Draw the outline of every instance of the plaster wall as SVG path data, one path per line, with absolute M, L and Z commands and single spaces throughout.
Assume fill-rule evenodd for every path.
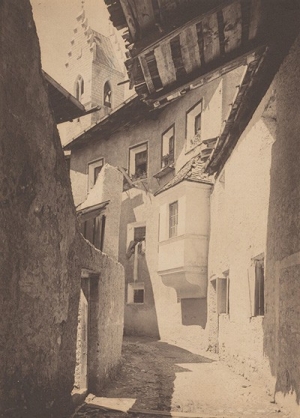
M 189 93 L 163 110 L 155 119 L 147 118 L 137 125 L 125 128 L 107 138 L 93 138 L 85 147 L 73 147 L 71 158 L 71 177 L 74 199 L 76 205 L 86 199 L 87 187 L 88 163 L 103 157 L 106 163 L 125 168 L 129 167 L 129 147 L 148 142 L 148 178 L 139 183 L 139 189 L 132 189 L 123 193 L 120 230 L 119 260 L 125 269 L 126 287 L 133 277 L 133 257 L 127 260 L 126 255 L 128 243 L 128 228 L 145 223 L 146 227 L 146 256 L 139 256 L 139 280 L 145 283 L 145 300 L 142 305 L 126 304 L 125 311 L 125 334 L 150 335 L 195 350 L 206 347 L 204 328 L 206 324 L 206 298 L 186 300 L 182 304 L 178 298 L 175 289 L 164 284 L 157 272 L 159 268 L 158 259 L 158 242 L 164 239 L 162 234 L 158 237 L 159 224 L 168 223 L 167 217 L 163 218 L 162 212 L 159 221 L 159 211 L 156 201 L 152 194 L 172 178 L 172 174 L 157 181 L 153 176 L 161 169 L 161 144 L 162 134 L 175 123 L 175 173 L 191 158 L 199 152 L 198 147 L 186 153 L 186 112 L 203 98 L 203 113 L 202 140 L 216 135 L 221 126 L 224 107 L 228 109 L 236 90 L 235 86 L 227 96 L 227 101 L 222 94 L 226 90 L 229 78 L 233 77 L 236 82 L 237 74 L 227 74 L 221 82 L 217 80 Z M 177 190 L 174 195 L 174 200 L 180 199 L 180 219 L 178 229 L 179 235 L 190 234 L 190 238 L 185 244 L 175 240 L 174 245 L 180 247 L 177 252 L 178 257 L 174 258 L 174 248 L 163 258 L 165 263 L 169 262 L 168 268 L 174 268 L 179 261 L 180 267 L 184 266 L 184 257 L 193 269 L 197 263 L 204 282 L 203 291 L 206 296 L 207 276 L 207 255 L 209 219 L 209 186 L 200 187 L 191 183 L 187 190 Z M 201 319 L 193 317 L 195 310 L 201 313 Z M 216 110 L 218 117 L 211 119 Z M 193 221 L 197 217 L 196 230 Z M 189 205 L 185 202 L 189 198 Z
M 159 114 L 156 119 L 147 118 L 135 126 L 127 127 L 107 138 L 103 138 L 99 135 L 82 148 L 73 147 L 71 161 L 71 181 L 75 205 L 85 200 L 87 192 L 87 163 L 102 157 L 109 164 L 125 168 L 129 168 L 129 148 L 135 145 L 148 142 L 148 179 L 143 181 L 147 190 L 153 193 L 169 181 L 170 177 L 161 178 L 159 181 L 152 177 L 161 169 L 161 146 L 162 134 L 175 123 L 175 173 L 187 162 L 200 151 L 198 147 L 186 152 L 186 112 L 203 98 L 203 116 L 202 139 L 207 139 L 217 135 L 221 126 L 222 120 L 220 109 L 222 96 L 223 112 L 228 109 L 236 90 L 230 82 L 230 92 L 227 92 L 227 85 L 232 78 L 236 81 L 236 72 L 225 75 L 222 82 L 216 80 L 200 88 L 193 90 L 177 101 L 170 105 Z M 213 118 L 214 113 L 217 108 L 218 118 Z M 226 93 L 227 103 L 221 94 Z M 212 125 L 216 131 L 211 133 Z
M 211 347 L 217 346 L 221 358 L 225 360 L 238 372 L 248 377 L 254 371 L 263 375 L 268 373 L 263 348 L 263 317 L 253 317 L 254 291 L 253 258 L 266 252 L 266 247 L 268 216 L 270 192 L 270 173 L 272 153 L 272 147 L 275 140 L 276 126 L 274 115 L 274 86 L 271 86 L 231 155 L 224 168 L 216 180 L 211 198 L 211 225 L 209 251 L 208 276 L 210 280 L 208 291 L 209 308 L 208 319 L 208 336 Z M 229 297 L 229 315 L 217 315 L 216 287 L 214 278 L 223 277 L 228 270 L 230 284 Z
M 89 312 L 90 317 L 89 321 L 88 344 L 88 388 L 90 392 L 100 396 L 101 390 L 106 383 L 118 370 L 121 354 L 123 336 L 124 314 L 124 268 L 115 260 L 97 250 L 80 235 L 79 238 L 81 267 L 90 271 L 90 279 Z
M 80 209 L 88 208 L 103 202 L 110 201 L 105 210 L 105 214 L 106 218 L 105 225 L 104 243 L 103 252 L 108 255 L 118 260 L 119 240 L 120 219 L 123 184 L 123 176 L 118 169 L 107 164 L 105 164 L 102 168 L 100 173 L 97 178 L 96 182 L 90 190 L 86 200 L 81 206 Z

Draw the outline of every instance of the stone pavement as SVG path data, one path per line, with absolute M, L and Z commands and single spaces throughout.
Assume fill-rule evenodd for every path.
M 102 406 L 92 405 L 99 403 L 99 398 L 89 395 L 88 402 L 81 406 L 73 416 L 74 418 L 93 417 L 126 417 L 130 416 L 142 418 L 171 416 L 178 417 L 208 417 L 258 417 L 285 418 L 290 416 L 279 409 L 261 387 L 252 384 L 244 378 L 235 374 L 224 364 L 196 354 L 169 344 L 145 338 L 126 338 L 124 342 L 122 367 L 117 378 L 104 389 L 101 397 L 108 398 L 113 405 L 127 400 L 132 406 L 128 413 L 111 411 Z

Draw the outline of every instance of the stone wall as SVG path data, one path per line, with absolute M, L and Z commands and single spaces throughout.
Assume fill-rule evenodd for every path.
M 270 362 L 271 370 L 276 382 L 275 387 L 276 399 L 282 401 L 295 409 L 293 416 L 299 416 L 300 388 L 300 378 L 299 367 L 300 357 L 299 346 L 300 342 L 299 301 L 299 260 L 300 248 L 299 231 L 300 225 L 299 210 L 300 188 L 299 180 L 300 174 L 299 156 L 300 150 L 299 134 L 300 126 L 300 37 L 298 37 L 281 67 L 274 81 L 277 95 L 277 139 L 273 147 L 271 171 L 271 184 L 267 241 L 268 247 L 266 265 L 266 309 L 264 325 L 265 336 L 264 341 L 265 352 Z
M 49 105 L 42 75 L 38 42 L 29 1 L 3 0 L 0 5 L 1 68 L 0 75 L 1 118 L 0 123 L 1 148 L 0 185 L 0 229 L 1 245 L 0 268 L 0 356 L 2 360 L 0 374 L 0 414 L 6 417 L 38 418 L 42 417 L 67 416 L 72 408 L 70 395 L 73 386 L 76 355 L 76 338 L 81 268 L 95 268 L 100 273 L 101 301 L 105 315 L 109 310 L 110 314 L 106 324 L 100 312 L 98 316 L 98 329 L 102 336 L 100 346 L 102 357 L 97 355 L 96 378 L 104 376 L 115 366 L 120 354 L 120 343 L 122 336 L 122 268 L 98 251 L 89 247 L 77 231 L 76 217 L 69 180 L 57 130 Z

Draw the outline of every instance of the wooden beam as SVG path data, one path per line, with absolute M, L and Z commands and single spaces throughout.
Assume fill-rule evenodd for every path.
M 148 64 L 144 55 L 141 55 L 137 58 L 139 59 L 142 71 L 150 94 L 154 92 L 155 90 L 154 86 L 150 73 L 148 66 Z
M 154 49 L 154 54 L 156 59 L 158 71 L 163 85 L 164 86 L 176 81 L 176 72 L 173 61 L 172 57 L 171 46 L 169 42 L 165 42 L 158 47 Z
M 186 72 L 189 73 L 201 66 L 201 61 L 198 41 L 198 37 L 196 25 L 194 25 L 187 28 L 179 35 L 180 37 L 181 52 Z
M 182 80 L 174 85 L 170 85 L 168 88 L 161 92 L 155 93 L 146 98 L 146 102 L 150 105 L 157 101 L 161 102 L 166 100 L 170 95 L 179 96 L 181 91 L 197 88 L 229 72 L 242 65 L 248 64 L 262 54 L 266 47 L 265 45 L 261 45 L 248 51 L 243 50 L 239 50 L 234 53 L 232 53 L 215 63 L 211 63 L 211 65 L 207 67 L 205 72 L 201 74 L 202 69 L 201 68 L 188 75 L 187 80 Z
M 131 36 L 134 42 L 137 38 L 138 30 L 138 23 L 136 17 L 134 13 L 134 5 L 131 0 L 120 0 L 120 3 L 122 7 L 126 20 L 129 31 Z
M 212 61 L 220 55 L 220 46 L 219 39 L 218 24 L 217 13 L 214 13 L 205 17 L 202 21 L 203 34 L 204 48 L 204 54 L 205 62 L 208 63 Z
M 224 26 L 225 46 L 225 52 L 228 53 L 241 46 L 242 30 L 242 19 L 241 6 L 240 1 L 236 1 L 236 2 L 228 6 L 223 9 Z

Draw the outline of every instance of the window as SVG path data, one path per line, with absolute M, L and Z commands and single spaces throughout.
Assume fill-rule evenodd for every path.
M 187 112 L 186 121 L 186 128 L 187 146 L 187 150 L 191 149 L 192 148 L 201 143 L 201 135 L 202 113 L 202 100 L 196 104 Z
M 145 240 L 146 232 L 146 227 L 144 226 L 140 226 L 142 227 L 135 227 L 134 230 L 134 241 L 139 242 Z
M 195 128 L 194 130 L 194 134 L 197 135 L 201 130 L 201 113 L 198 113 L 200 114 L 196 115 L 195 119 L 194 128 Z
M 78 76 L 75 82 L 75 95 L 76 99 L 80 101 L 82 98 L 83 93 L 84 95 L 84 81 L 82 77 L 83 76 Z
M 104 160 L 102 157 L 101 159 L 94 161 L 88 164 L 88 189 L 91 189 L 94 185 L 95 184 L 99 174 L 101 171 L 104 164 Z
M 140 145 L 130 149 L 129 154 L 129 173 L 133 180 L 143 179 L 147 177 L 148 153 L 147 144 L 144 144 Z
M 144 282 L 133 282 L 135 283 L 130 283 L 128 284 L 127 303 L 142 304 L 144 303 L 145 295 L 145 291 Z
M 264 315 L 264 259 L 256 259 L 254 260 L 255 264 L 255 295 L 254 312 L 254 316 L 260 316 Z
M 111 108 L 112 106 L 112 92 L 111 87 L 109 81 L 107 81 L 104 86 L 104 105 Z
M 217 279 L 216 289 L 217 293 L 217 308 L 218 314 L 229 314 L 229 278 L 228 276 L 229 272 L 224 272 L 224 277 L 218 278 Z
M 174 160 L 174 154 L 175 136 L 175 132 L 174 125 L 168 129 L 162 136 L 162 152 L 161 167 L 163 168 L 173 164 Z
M 169 238 L 171 238 L 177 236 L 178 216 L 178 201 L 174 202 L 169 205 Z
M 104 242 L 105 228 L 106 221 L 106 217 L 103 213 L 103 215 L 99 215 L 85 220 L 81 225 L 81 231 L 84 237 L 85 238 L 98 249 L 102 250 L 103 251 Z

